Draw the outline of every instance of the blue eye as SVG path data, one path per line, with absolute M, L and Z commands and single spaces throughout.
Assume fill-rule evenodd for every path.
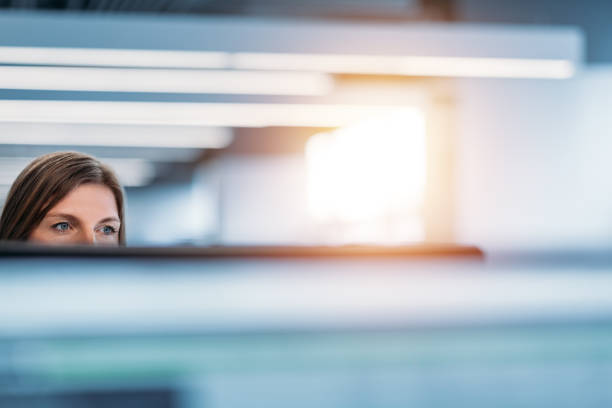
M 51 227 L 54 229 L 59 232 L 65 232 L 69 230 L 70 228 L 70 226 L 68 222 L 62 222 L 55 224 Z
M 115 233 L 116 233 L 116 229 L 114 227 L 110 226 L 107 225 L 102 228 L 102 232 L 106 235 L 111 235 Z

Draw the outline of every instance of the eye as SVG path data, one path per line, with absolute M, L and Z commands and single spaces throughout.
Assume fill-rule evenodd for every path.
M 101 228 L 102 233 L 105 235 L 112 235 L 116 233 L 117 232 L 116 228 L 113 227 L 109 225 L 106 225 Z
M 67 222 L 61 222 L 53 225 L 52 228 L 58 232 L 62 233 L 67 232 L 70 228 L 70 224 Z

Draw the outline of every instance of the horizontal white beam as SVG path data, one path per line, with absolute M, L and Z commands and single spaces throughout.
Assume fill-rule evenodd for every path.
M 204 17 L 196 19 L 177 17 L 143 17 L 79 15 L 0 14 L 0 46 L 9 48 L 0 48 L 0 64 L 27 64 L 234 69 L 298 69 L 302 71 L 431 76 L 459 76 L 565 78 L 583 61 L 583 36 L 578 28 L 493 25 L 322 22 L 273 19 Z
M 25 47 L 3 46 L 0 49 L 0 63 L 11 64 L 94 66 L 155 67 L 165 68 L 175 67 L 198 68 L 225 68 L 228 63 L 228 54 L 224 52 L 202 52 L 158 50 L 72 48 L 68 47 Z
M 324 95 L 332 91 L 334 81 L 325 74 L 313 72 L 279 72 L 161 69 L 78 68 L 72 67 L 0 66 L 0 89 L 58 90 L 67 91 L 153 92 L 164 93 L 195 93 L 281 95 Z M 27 55 L 34 56 L 41 63 L 50 63 L 51 59 L 46 60 L 43 55 L 50 50 L 31 49 Z M 17 58 L 11 58 L 10 47 L 0 47 L 0 60 L 17 62 Z M 96 60 L 95 51 L 77 49 L 74 53 L 82 56 L 83 63 L 88 57 L 93 57 L 91 63 Z M 62 60 L 62 54 L 68 54 L 66 60 L 72 60 L 69 50 L 62 50 L 55 55 L 54 61 Z M 126 65 L 119 60 L 105 59 L 106 64 Z M 161 66 L 169 62 L 162 52 L 158 61 Z M 137 57 L 141 51 L 135 51 L 129 54 L 131 58 Z
M 13 64 L 64 65 L 182 68 L 173 70 L 109 69 L 62 67 L 0 67 L 0 88 L 144 92 L 215 93 L 298 95 L 323 95 L 331 91 L 333 84 L 331 79 L 321 73 L 341 73 L 418 76 L 524 78 L 539 78 L 562 79 L 571 77 L 576 69 L 575 64 L 567 59 L 447 57 L 437 56 L 396 56 L 337 54 L 274 53 L 225 53 L 201 51 L 181 52 L 165 51 L 53 48 L 0 47 L 0 63 Z M 195 71 L 186 69 L 210 68 L 247 71 Z M 253 70 L 270 70 L 275 72 L 262 72 Z
M 0 144 L 42 145 L 65 146 L 97 146 L 130 147 L 195 148 L 217 149 L 226 147 L 231 143 L 233 136 L 231 129 L 218 127 L 172 126 L 120 125 L 79 124 L 63 123 L 0 123 Z
M 13 46 L 159 50 L 264 53 L 337 54 L 362 55 L 463 57 L 488 58 L 566 59 L 577 62 L 583 58 L 583 34 L 578 27 L 464 24 L 399 22 L 383 23 L 324 21 L 243 17 L 235 18 L 214 16 L 193 18 L 181 16 L 141 16 L 81 14 L 0 13 L 0 45 Z
M 217 126 L 222 127 L 255 127 L 278 126 L 309 127 L 335 127 L 344 126 L 368 118 L 383 116 L 406 109 L 412 112 L 411 108 L 389 105 L 280 104 L 200 103 L 70 101 L 14 100 L 0 100 L 0 122 L 100 124 L 127 125 Z M 167 134 L 167 138 L 172 138 L 172 134 Z
M 534 59 L 500 58 L 400 56 L 304 54 L 287 53 L 283 54 L 261 53 L 240 53 L 233 56 L 233 67 L 240 69 L 287 70 L 341 73 L 416 76 L 507 78 L 525 78 L 564 79 L 572 77 L 576 69 L 573 61 L 561 59 Z

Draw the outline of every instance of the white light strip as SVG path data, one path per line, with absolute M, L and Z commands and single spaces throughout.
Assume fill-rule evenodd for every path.
M 203 103 L 116 102 L 80 101 L 4 100 L 0 100 L 0 122 L 100 124 L 133 125 L 215 126 L 228 127 L 257 127 L 274 126 L 335 127 L 347 125 L 369 117 L 377 117 L 406 109 L 398 106 L 374 105 L 370 106 L 358 105 L 271 104 Z
M 390 75 L 525 78 L 539 78 L 562 79 L 571 77 L 575 71 L 574 62 L 564 59 L 510 58 L 424 56 L 354 55 L 279 53 L 249 53 L 245 52 L 233 53 L 205 51 L 166 51 L 30 47 L 0 47 L 0 64 L 69 65 L 176 68 L 243 69 L 260 69 L 269 70 Z
M 284 95 L 325 95 L 333 89 L 333 80 L 323 73 L 243 71 L 145 69 L 51 67 L 36 67 L 0 66 L 0 89 L 25 89 L 75 91 L 147 92 L 174 93 L 198 93 Z
M 152 163 L 146 160 L 135 158 L 101 158 L 100 160 L 111 167 L 116 173 L 122 185 L 127 186 L 140 186 L 147 185 L 155 175 L 155 169 Z M 33 157 L 14 157 L 8 158 L 4 157 L 0 157 L 0 185 L 11 185 L 20 172 L 35 158 Z
M 0 63 L 8 64 L 59 65 L 112 66 L 126 67 L 207 68 L 225 68 L 228 64 L 229 54 L 222 52 L 194 51 L 147 50 L 137 49 L 69 48 L 37 47 L 12 47 L 2 46 L 0 50 Z
M 233 136 L 231 129 L 214 127 L 176 126 L 144 126 L 108 125 L 39 123 L 0 123 L 0 144 L 45 145 L 84 146 L 142 147 L 185 148 L 200 148 L 215 149 L 227 147 L 231 143 Z
M 238 53 L 233 56 L 232 62 L 233 68 L 248 69 L 306 70 L 334 73 L 344 73 L 419 76 L 470 77 L 527 78 L 540 78 L 563 79 L 573 76 L 575 69 L 573 63 L 567 60 L 457 57 L 386 56 L 358 55 L 291 54 L 267 53 Z

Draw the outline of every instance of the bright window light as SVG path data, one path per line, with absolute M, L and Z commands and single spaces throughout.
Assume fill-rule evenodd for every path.
M 419 241 L 424 238 L 422 211 L 426 178 L 425 122 L 423 113 L 415 108 L 403 108 L 382 116 L 374 117 L 340 129 L 333 132 L 314 135 L 307 143 L 306 156 L 308 175 L 309 210 L 314 219 L 319 222 L 328 239 L 340 243 L 358 242 L 399 243 Z

